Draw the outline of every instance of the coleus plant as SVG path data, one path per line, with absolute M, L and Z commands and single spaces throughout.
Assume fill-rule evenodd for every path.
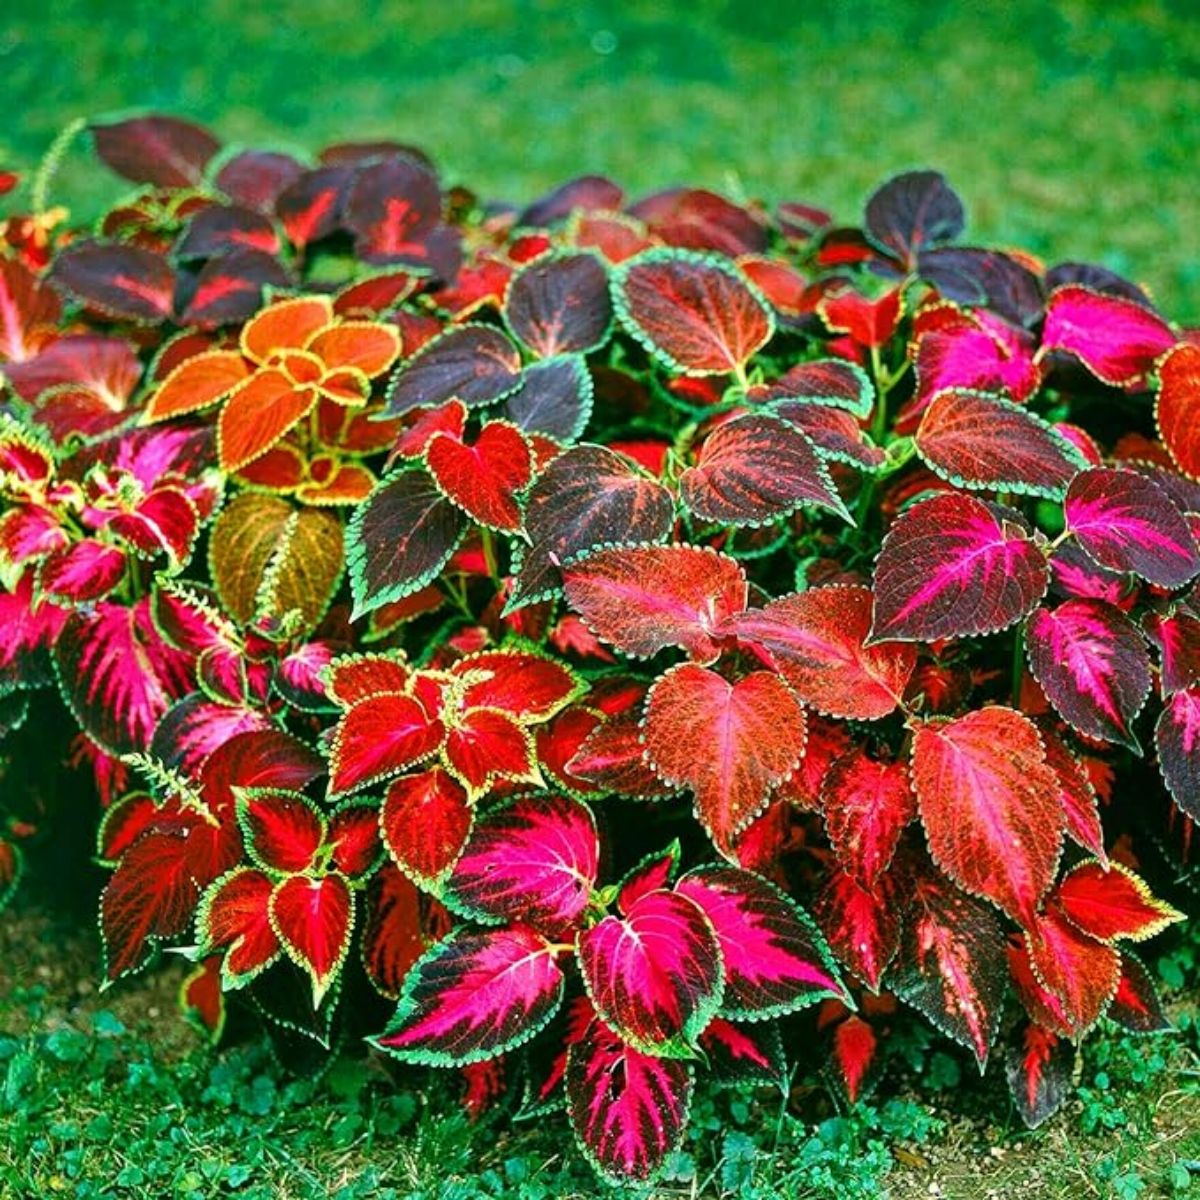
M 39 213 L 7 222 L 0 268 L 0 494 L 0 724 L 17 749 L 34 691 L 54 689 L 74 719 L 102 801 L 97 857 L 113 869 L 99 906 L 108 981 L 145 966 L 160 945 L 193 957 L 184 1005 L 215 1032 L 228 994 L 244 996 L 286 1040 L 324 1046 L 346 1025 L 401 1062 L 463 1068 L 471 1100 L 521 1079 L 526 1115 L 563 1107 L 588 1159 L 613 1180 L 648 1180 L 682 1136 L 695 1074 L 786 1087 L 785 1050 L 813 1064 L 825 1053 L 850 1103 L 880 1074 L 890 1016 L 901 1001 L 987 1066 L 999 1043 L 1017 1111 L 1037 1125 L 1067 1098 L 1075 1046 L 1105 1015 L 1141 1033 L 1166 1026 L 1149 974 L 1130 948 L 1181 917 L 1144 882 L 1162 851 L 1186 856 L 1200 802 L 1200 335 L 1169 322 L 1142 289 L 1103 268 L 962 244 L 963 204 L 940 174 L 916 171 L 885 182 L 853 229 L 802 203 L 739 205 L 704 189 L 670 189 L 631 203 L 613 181 L 586 175 L 518 210 L 445 188 L 422 153 L 391 141 L 330 146 L 312 163 L 276 151 L 232 149 L 190 122 L 154 115 L 93 126 L 96 153 L 139 189 L 84 236 Z M 8 890 L 35 824 L 13 810 L 0 840 L 0 889 Z

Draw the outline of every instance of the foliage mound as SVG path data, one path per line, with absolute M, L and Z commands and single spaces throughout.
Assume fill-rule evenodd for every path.
M 648 1180 L 683 1137 L 695 1075 L 787 1087 L 786 1057 L 828 1057 L 850 1102 L 867 1089 L 899 1000 L 987 1066 L 999 1046 L 1018 1111 L 1036 1125 L 1068 1097 L 1075 1044 L 1106 1015 L 1136 1032 L 1166 1024 L 1149 975 L 1131 949 L 1181 916 L 1144 883 L 1147 866 L 1185 853 L 1200 799 L 1200 338 L 1171 324 L 1143 289 L 1102 268 L 963 244 L 963 203 L 937 172 L 908 172 L 879 187 L 855 228 L 801 202 L 766 206 L 679 187 L 631 203 L 609 179 L 580 177 L 520 210 L 444 186 L 421 151 L 392 143 L 333 145 L 312 164 L 278 152 L 229 149 L 191 123 L 155 115 L 92 126 L 98 157 L 139 189 L 89 231 L 71 230 L 45 204 L 48 173 L 35 180 L 32 215 L 7 221 L 0 270 L 0 352 L 6 389 L 0 421 L 0 704 L 12 762 L 0 866 L 15 881 L 25 841 L 88 817 L 47 810 L 48 735 L 60 699 L 80 731 L 71 748 L 98 786 L 97 857 L 112 870 L 99 904 L 108 981 L 141 969 L 164 947 L 194 959 L 183 1002 L 216 1033 L 229 996 L 248 1001 L 290 1046 L 315 1052 L 349 1030 L 402 1062 L 463 1068 L 476 1106 L 502 1085 L 524 1090 L 523 1116 L 563 1109 L 587 1158 L 610 1179 Z M 20 766 L 46 761 L 39 787 L 20 787 Z

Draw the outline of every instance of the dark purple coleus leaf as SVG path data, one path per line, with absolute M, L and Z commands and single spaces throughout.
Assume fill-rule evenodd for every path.
M 245 150 L 226 158 L 215 176 L 214 183 L 234 204 L 268 215 L 273 213 L 280 194 L 305 174 L 305 167 L 289 154 L 269 151 Z
M 416 408 L 437 406 L 455 398 L 469 407 L 488 404 L 513 392 L 521 385 L 521 357 L 507 337 L 498 330 L 484 325 L 468 324 L 453 328 L 425 345 L 399 368 L 387 391 L 387 413 L 395 417 Z
M 543 255 L 525 266 L 512 278 L 506 294 L 503 313 L 506 324 L 516 339 L 538 357 L 547 358 L 566 353 L 589 353 L 607 341 L 613 315 L 606 267 L 597 256 L 585 253 Z
M 465 513 L 445 497 L 425 471 L 408 469 L 385 478 L 356 510 L 346 529 L 346 558 L 356 617 L 413 593 L 434 579 L 456 550 L 469 524 Z
M 205 167 L 220 148 L 220 143 L 208 131 L 193 123 L 166 115 L 149 115 L 111 123 L 98 123 L 90 126 L 98 156 L 116 173 L 132 181 L 167 188 L 193 187 L 202 182 Z
M 1024 636 L 1031 670 L 1056 710 L 1073 728 L 1090 737 L 1118 742 L 1139 753 L 1141 749 L 1130 725 L 1144 704 L 1151 687 L 1150 658 L 1138 628 L 1121 611 L 1099 600 L 1068 600 L 1054 609 L 1040 608 L 1029 618 Z
M 1150 640 L 1158 648 L 1160 661 L 1160 688 L 1163 695 L 1167 696 L 1190 686 L 1200 680 L 1200 618 L 1190 606 L 1181 603 L 1169 612 L 1148 614 L 1143 620 L 1143 627 Z
M 1044 555 L 1020 523 L 982 501 L 966 495 L 946 493 L 918 503 L 901 515 L 885 538 L 876 564 L 874 579 L 875 605 L 871 639 L 925 640 L 995 632 L 1018 622 L 1036 606 L 1048 587 L 1049 572 Z
M 725 1016 L 756 1021 L 788 1013 L 826 998 L 847 998 L 832 958 L 814 922 L 782 891 L 750 872 L 727 866 L 712 866 L 692 871 L 678 882 L 675 891 L 695 903 L 709 919 L 720 945 L 724 971 L 724 995 L 719 1011 Z
M 1005 1074 L 1014 1103 L 1026 1127 L 1035 1129 L 1056 1113 L 1071 1096 L 1075 1050 L 1070 1041 L 1036 1024 L 1026 1023 L 1018 1032 L 1005 1054 Z
M 172 313 L 176 282 L 175 272 L 164 258 L 147 249 L 130 245 L 107 244 L 93 241 L 80 241 L 69 246 L 56 257 L 49 276 L 52 282 L 75 299 L 113 319 L 155 324 L 165 321 Z
M 520 213 L 517 219 L 518 226 L 543 227 L 561 220 L 576 210 L 610 212 L 619 211 L 624 201 L 624 192 L 618 185 L 605 177 L 597 175 L 586 175 L 568 181 L 533 202 Z
M 1009 255 L 1001 252 L 968 247 L 939 247 L 919 252 L 917 259 L 917 271 L 921 278 L 935 287 L 942 296 L 959 303 L 985 307 L 1019 326 L 1032 326 L 1042 314 L 1044 301 L 1041 284 L 1033 271 Z
M 280 192 L 275 203 L 275 211 L 283 225 L 291 242 L 301 249 L 334 233 L 339 227 L 346 194 L 354 177 L 353 171 L 345 167 L 327 167 L 303 173 Z
M 560 796 L 524 798 L 480 818 L 444 889 L 442 900 L 451 908 L 480 921 L 520 921 L 552 936 L 564 933 L 581 917 L 589 901 L 598 869 L 599 846 L 594 819 L 585 804 Z
M 550 943 L 525 926 L 477 932 L 460 928 L 416 961 L 405 980 L 395 1014 L 385 1031 L 371 1042 L 404 1061 L 444 1066 L 461 1066 L 491 1058 L 528 1041 L 551 1019 L 561 1002 L 565 980 Z
M 203 329 L 213 329 L 223 325 L 240 323 L 253 315 L 261 307 L 265 288 L 285 288 L 292 282 L 286 270 L 273 255 L 261 249 L 241 248 L 210 259 L 200 272 L 188 297 L 180 318 L 183 323 Z
M 865 211 L 865 231 L 874 244 L 906 265 L 911 265 L 917 252 L 923 248 L 952 240 L 959 236 L 965 225 L 965 215 L 961 200 L 938 171 L 915 171 L 896 176 L 886 182 L 869 198 Z
M 1106 1015 L 1124 1029 L 1137 1034 L 1168 1031 L 1174 1027 L 1166 1013 L 1152 976 L 1140 959 L 1123 947 L 1120 951 L 1121 974 L 1117 989 Z
M 868 375 L 857 364 L 837 359 L 824 359 L 796 364 L 782 376 L 768 385 L 752 388 L 749 393 L 750 398 L 760 403 L 790 402 L 842 409 L 861 419 L 869 418 L 874 407 L 875 393 Z
M 197 213 L 189 222 L 186 230 L 174 248 L 175 257 L 182 260 L 195 259 L 206 259 L 238 249 L 255 249 L 271 254 L 277 253 L 280 247 L 279 237 L 272 222 L 260 213 L 250 209 L 234 206 L 211 205 Z
M 530 365 L 522 373 L 520 387 L 505 402 L 505 416 L 527 434 L 543 434 L 563 443 L 571 443 L 581 435 L 592 412 L 594 388 L 591 374 L 582 355 L 569 354 L 547 359 Z
M 441 192 L 437 177 L 428 166 L 406 155 L 395 155 L 358 169 L 345 201 L 341 224 L 357 236 L 356 254 L 367 261 L 395 263 L 419 267 L 427 266 L 428 254 L 425 243 L 441 219 Z
M 691 1068 L 687 1063 L 644 1054 L 626 1043 L 599 1020 L 594 1020 L 581 1040 L 569 1047 L 565 1074 L 569 1118 L 585 1156 L 610 1180 L 623 1184 L 645 1182 L 653 1178 L 668 1154 L 682 1142 L 692 1090 Z
M 724 977 L 720 944 L 702 908 L 682 894 L 660 890 L 646 893 L 631 905 L 623 918 L 610 915 L 578 936 L 578 960 L 588 993 L 600 1017 L 620 1034 L 623 1040 L 647 1053 L 669 1057 L 690 1057 L 697 1038 L 721 1005 Z
M 1200 570 L 1200 552 L 1187 522 L 1166 493 L 1156 482 L 1132 471 L 1093 467 L 1076 475 L 1069 488 L 1063 505 L 1068 528 L 1088 555 L 1103 567 L 1120 572 L 1131 572 L 1162 587 L 1176 588 L 1191 580 Z
M 1200 687 L 1194 686 L 1175 693 L 1166 704 L 1156 724 L 1155 738 L 1160 770 L 1169 792 L 1182 812 L 1194 820 L 1200 820 Z
M 629 214 L 645 223 L 649 231 L 667 245 L 695 251 L 714 251 L 732 258 L 760 252 L 766 248 L 768 238 L 767 229 L 746 209 L 707 189 L 671 188 L 643 198 L 628 209 Z

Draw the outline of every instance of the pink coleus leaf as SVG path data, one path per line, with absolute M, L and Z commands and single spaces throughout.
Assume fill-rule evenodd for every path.
M 1200 571 L 1200 550 L 1186 521 L 1163 488 L 1152 480 L 1133 471 L 1105 468 L 1092 468 L 1076 475 L 1069 488 L 1063 505 L 1068 528 L 1091 558 L 1108 570 L 1132 572 L 1153 583 L 1172 589 L 1188 582 Z
M 401 776 L 389 785 L 380 813 L 380 828 L 384 842 L 393 860 L 404 873 L 425 887 L 436 887 L 447 877 L 465 846 L 475 816 L 466 791 L 443 767 L 435 765 L 424 771 Z
M 706 548 L 687 545 L 608 547 L 569 562 L 562 569 L 567 601 L 595 634 L 622 652 L 637 657 L 650 657 L 668 646 L 681 646 L 695 661 L 712 662 L 720 652 L 721 626 L 746 607 L 747 593 L 746 575 L 737 561 Z
M 912 779 L 931 853 L 941 868 L 967 892 L 987 898 L 1020 923 L 1030 923 L 1052 881 L 1061 851 L 1065 821 L 1057 776 L 1046 762 L 1044 747 L 1035 726 L 1022 714 L 1003 706 L 991 706 L 952 720 L 931 721 L 917 728 L 912 742 Z
M 193 779 L 210 755 L 231 738 L 243 732 L 272 728 L 270 719 L 261 709 L 230 703 L 215 703 L 199 692 L 176 702 L 164 715 L 156 727 L 149 749 L 149 755 L 170 768 L 178 769 Z
M 1168 700 L 1156 724 L 1155 739 L 1160 771 L 1170 794 L 1181 811 L 1194 820 L 1200 820 L 1200 686 L 1193 686 L 1176 693 Z
M 277 884 L 270 898 L 269 910 L 271 923 L 285 952 L 309 974 L 313 990 L 313 1009 L 318 1007 L 337 977 L 349 949 L 354 918 L 354 899 L 346 881 L 339 875 L 314 876 L 290 875 Z
M 577 801 L 555 795 L 524 798 L 492 811 L 479 820 L 446 885 L 442 899 L 451 908 L 479 921 L 519 921 L 555 937 L 569 930 L 582 915 L 589 902 L 598 870 L 599 842 L 590 809 Z
M 764 650 L 800 700 L 826 714 L 849 719 L 874 720 L 890 714 L 900 702 L 916 662 L 916 648 L 898 641 L 865 645 L 871 622 L 872 593 L 867 587 L 830 585 L 776 600 L 761 608 L 735 615 L 729 625 L 739 639 Z
M 836 762 L 825 778 L 822 797 L 826 830 L 842 864 L 866 889 L 872 889 L 891 861 L 903 830 L 917 815 L 916 800 L 911 789 L 906 766 L 901 762 L 875 759 L 859 748 Z
M 442 493 L 481 525 L 507 532 L 519 530 L 522 519 L 518 496 L 531 482 L 534 466 L 533 453 L 527 438 L 516 426 L 503 421 L 491 421 L 484 425 L 474 443 L 469 446 L 448 433 L 435 433 L 426 446 L 424 461 Z
M 940 393 L 929 402 L 915 436 L 916 451 L 932 470 L 958 487 L 1019 493 L 1061 499 L 1071 478 L 1088 464 L 1070 442 L 1036 415 L 1000 397 L 957 387 Z
M 1074 728 L 1089 737 L 1120 743 L 1141 752 L 1131 724 L 1147 698 L 1151 686 L 1150 659 L 1138 628 L 1119 610 L 1098 600 L 1069 600 L 1053 609 L 1041 607 L 1030 617 L 1025 630 L 1026 649 L 1032 673 L 1059 714 Z
M 600 1021 L 593 1021 L 584 1037 L 569 1049 L 565 1074 L 569 1118 L 586 1158 L 607 1178 L 619 1184 L 642 1183 L 652 1180 L 669 1153 L 681 1143 L 686 1124 L 692 1089 L 691 1068 L 687 1063 L 644 1054 L 626 1043 Z
M 845 999 L 846 995 L 831 956 L 815 923 L 782 891 L 751 872 L 727 866 L 711 866 L 691 871 L 676 884 L 675 892 L 690 899 L 708 918 L 719 942 L 724 970 L 724 996 L 719 1010 L 724 1016 L 755 1021 L 786 1014 L 825 998 Z
M 1040 730 L 1046 754 L 1047 764 L 1054 770 L 1059 786 L 1059 795 L 1066 819 L 1066 833 L 1073 841 L 1106 863 L 1102 827 L 1095 790 L 1084 766 L 1055 732 L 1042 725 Z
M 551 1019 L 561 1003 L 565 977 L 556 962 L 554 949 L 544 938 L 524 926 L 478 932 L 460 929 L 433 947 L 415 963 L 405 980 L 396 1011 L 384 1032 L 371 1041 L 381 1049 L 407 1062 L 459 1066 L 492 1058 L 529 1040 Z
M 1100 941 L 1128 940 L 1139 941 L 1155 936 L 1171 924 L 1184 919 L 1183 914 L 1153 896 L 1143 880 L 1121 864 L 1111 863 L 1107 867 L 1096 861 L 1084 861 L 1066 874 L 1055 889 L 1054 900 L 1062 915 L 1079 930 Z
M 1021 526 L 975 497 L 946 493 L 916 504 L 899 518 L 885 538 L 875 569 L 874 584 L 875 603 L 871 639 L 927 640 L 995 632 L 1016 623 L 1033 609 L 1048 587 L 1049 573 L 1042 551 Z
M 1159 651 L 1160 663 L 1160 690 L 1165 697 L 1200 682 L 1200 616 L 1187 605 L 1180 604 L 1172 610 L 1162 613 L 1152 613 L 1143 618 L 1143 629 Z
M 38 566 L 37 579 L 39 591 L 45 596 L 72 604 L 79 604 L 103 598 L 116 588 L 124 576 L 128 560 L 127 552 L 118 547 L 88 539 L 49 553 Z
M 822 507 L 851 520 L 828 471 L 813 442 L 795 424 L 776 415 L 763 412 L 743 415 L 718 426 L 704 441 L 695 464 L 682 473 L 678 482 L 683 505 L 700 520 L 732 525 L 760 525 L 788 515 L 802 505 Z
M 804 754 L 805 722 L 803 711 L 785 683 L 773 672 L 757 671 L 732 684 L 711 670 L 692 664 L 680 664 L 658 679 L 647 698 L 644 732 L 647 759 L 661 779 L 668 785 L 692 789 L 697 817 L 723 855 L 733 857 L 733 841 L 767 806 L 772 789 L 785 780 Z M 679 736 L 681 728 L 690 731 L 687 739 Z
M 609 916 L 579 935 L 577 946 L 578 962 L 589 995 L 600 1017 L 630 1045 L 646 1053 L 669 1057 L 690 1057 L 697 1038 L 720 1007 L 724 984 L 721 946 L 703 909 L 680 893 L 659 890 L 646 893 L 631 905 L 625 917 Z
M 904 1000 L 919 1010 L 942 1032 L 973 1051 L 982 1071 L 999 1027 L 1006 984 L 1004 932 L 995 913 L 986 906 L 970 898 L 933 871 L 916 876 L 901 949 L 889 977 L 889 986 Z
M 852 874 L 843 870 L 833 870 L 814 903 L 814 915 L 836 958 L 874 992 L 878 992 L 885 972 L 899 948 L 902 926 L 902 907 L 891 875 L 885 874 L 877 880 L 873 891 L 865 890 Z
M 1059 350 L 1073 355 L 1097 378 L 1109 385 L 1133 389 L 1143 385 L 1155 362 L 1176 343 L 1177 337 L 1165 321 L 1144 307 L 1126 299 L 1102 294 L 1077 284 L 1067 284 L 1055 290 L 1048 301 L 1042 336 L 1042 351 Z

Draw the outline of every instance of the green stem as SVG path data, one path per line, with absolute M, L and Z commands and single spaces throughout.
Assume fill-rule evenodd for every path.
M 66 126 L 55 139 L 40 163 L 31 185 L 31 207 L 36 216 L 48 211 L 48 193 L 50 184 L 62 160 L 75 137 L 85 128 L 87 123 L 84 118 L 78 118 Z

